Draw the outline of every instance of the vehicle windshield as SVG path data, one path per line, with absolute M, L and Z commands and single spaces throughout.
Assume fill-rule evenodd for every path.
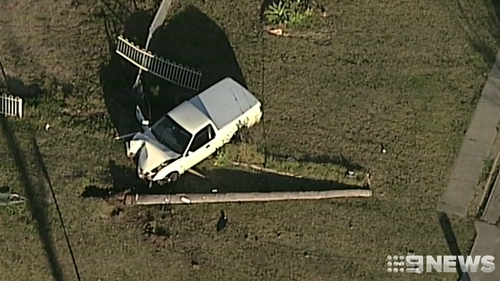
M 186 149 L 192 136 L 192 135 L 179 125 L 171 118 L 166 114 L 158 123 L 152 126 L 151 131 L 154 136 L 159 142 L 165 146 L 178 154 L 182 154 Z

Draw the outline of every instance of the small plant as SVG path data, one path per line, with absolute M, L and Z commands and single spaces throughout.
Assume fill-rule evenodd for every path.
M 151 92 L 154 96 L 159 96 L 160 94 L 160 87 L 158 85 L 156 85 L 152 87 L 151 88 L 150 90 Z
M 297 11 L 295 11 L 291 13 L 289 23 L 292 25 L 298 25 L 303 23 L 308 17 L 305 13 L 301 13 Z
M 265 16 L 267 21 L 273 24 L 286 24 L 289 20 L 291 11 L 289 5 L 285 4 L 284 2 L 280 0 L 279 2 L 275 2 L 271 4 L 265 12 L 264 14 Z
M 169 237 L 170 235 L 169 231 L 166 227 L 156 224 L 153 231 L 153 234 L 158 236 Z
M 264 13 L 265 18 L 268 23 L 278 25 L 297 25 L 301 24 L 308 18 L 313 15 L 312 9 L 308 0 L 281 0 L 271 4 Z
M 227 165 L 229 161 L 228 160 L 226 156 L 226 154 L 224 148 L 222 148 L 218 150 L 216 154 L 216 160 L 214 164 L 214 166 L 223 166 Z
M 493 168 L 494 160 L 492 159 L 485 159 L 484 162 L 482 171 L 480 179 L 481 181 L 485 181 L 488 177 Z

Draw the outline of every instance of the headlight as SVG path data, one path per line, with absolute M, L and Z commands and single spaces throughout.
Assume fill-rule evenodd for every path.
M 156 174 L 162 169 L 174 161 L 175 160 L 168 160 L 164 162 L 151 171 L 151 174 L 154 175 Z

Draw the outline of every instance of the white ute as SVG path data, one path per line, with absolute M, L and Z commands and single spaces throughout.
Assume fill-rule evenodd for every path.
M 141 124 L 143 132 L 135 134 L 131 140 L 126 145 L 128 158 L 135 158 L 138 154 L 137 167 L 138 176 L 142 179 L 152 182 L 166 183 L 175 181 L 184 173 L 211 155 L 219 148 L 228 143 L 241 127 L 250 127 L 258 123 L 262 117 L 261 104 L 249 91 L 231 78 L 225 78 L 191 99 L 182 103 L 166 114 L 150 127 L 149 121 L 145 119 L 139 107 L 136 107 L 136 116 Z

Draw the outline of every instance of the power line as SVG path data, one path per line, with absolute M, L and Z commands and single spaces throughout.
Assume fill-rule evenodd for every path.
M 82 281 L 80 276 L 78 267 L 72 248 L 69 238 L 68 232 L 66 227 L 64 221 L 53 187 L 48 174 L 48 171 L 44 162 L 38 146 L 35 138 L 33 136 L 33 146 L 36 158 L 42 171 L 44 177 L 48 184 L 59 218 L 64 234 L 67 245 L 70 253 L 77 278 L 78 281 Z
M 263 132 L 264 146 L 264 162 L 263 167 L 265 168 L 267 165 L 268 152 L 267 147 L 267 132 L 266 128 L 265 119 L 264 109 L 266 101 L 265 96 L 265 53 L 266 55 L 265 48 L 265 42 L 262 28 L 260 28 L 258 35 L 260 40 L 261 46 L 261 53 L 262 51 L 261 60 L 261 89 L 262 109 L 261 107 L 262 115 Z
M 79 272 L 78 266 L 70 243 L 69 237 L 66 226 L 65 226 L 61 211 L 60 210 L 56 197 L 51 184 L 49 180 L 49 187 L 51 191 L 52 197 L 54 201 L 57 210 L 61 225 L 63 229 L 66 242 L 71 256 L 76 276 L 78 281 L 81 281 L 81 278 Z

